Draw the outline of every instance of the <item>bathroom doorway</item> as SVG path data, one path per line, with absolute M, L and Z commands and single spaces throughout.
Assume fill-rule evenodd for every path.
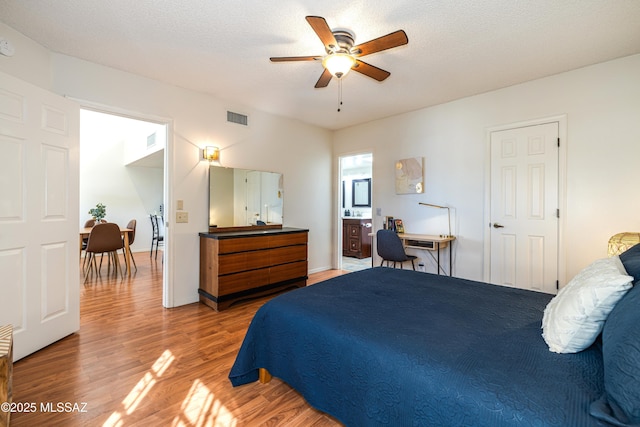
M 362 270 L 372 266 L 373 233 L 372 196 L 373 192 L 372 167 L 373 157 L 372 153 L 357 153 L 343 156 L 339 158 L 340 170 L 340 195 L 338 219 L 339 228 L 341 232 L 339 240 L 339 269 L 354 271 Z

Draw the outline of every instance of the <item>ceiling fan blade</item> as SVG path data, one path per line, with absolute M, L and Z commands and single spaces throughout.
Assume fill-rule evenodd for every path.
M 382 81 L 389 77 L 390 73 L 384 70 L 377 67 L 371 65 L 360 60 L 356 60 L 356 64 L 351 69 L 372 78 L 378 81 Z
M 322 60 L 322 57 L 316 56 L 297 56 L 295 57 L 272 57 L 271 56 L 270 61 L 275 62 L 298 61 L 305 61 Z
M 327 87 L 332 77 L 332 74 L 326 69 L 325 68 L 322 74 L 317 82 L 315 86 L 315 88 L 322 88 Z
M 316 16 L 308 16 L 305 18 L 324 45 L 326 49 L 332 50 L 338 47 L 338 44 L 333 33 L 324 18 Z
M 351 50 L 355 56 L 362 56 L 374 53 L 396 47 L 407 44 L 408 40 L 406 33 L 402 30 L 399 30 L 394 32 L 369 41 L 353 47 Z

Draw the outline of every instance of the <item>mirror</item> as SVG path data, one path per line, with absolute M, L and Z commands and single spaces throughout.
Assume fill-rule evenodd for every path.
M 262 225 L 281 225 L 283 221 L 283 176 L 277 173 L 215 166 L 210 166 L 209 181 L 209 227 L 232 227 Z
M 354 179 L 352 182 L 352 207 L 371 207 L 371 178 L 365 179 Z

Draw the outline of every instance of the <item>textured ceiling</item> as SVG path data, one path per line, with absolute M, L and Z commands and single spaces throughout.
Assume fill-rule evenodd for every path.
M 187 88 L 208 93 L 233 105 L 244 105 L 332 129 L 336 129 L 433 105 L 640 52 L 640 0 L 545 0 L 525 1 L 503 0 L 375 0 L 371 1 L 299 0 L 258 1 L 166 0 L 0 0 L 0 20 L 53 51 L 80 58 Z M 270 63 L 270 56 L 323 55 L 323 45 L 304 19 L 307 15 L 323 16 L 332 28 L 348 28 L 356 34 L 356 45 L 402 28 L 408 34 L 408 45 L 364 57 L 364 61 L 391 72 L 391 77 L 381 83 L 357 73 L 351 73 L 342 80 L 343 107 L 337 113 L 339 85 L 335 78 L 327 88 L 315 89 L 314 85 L 323 70 L 318 62 Z

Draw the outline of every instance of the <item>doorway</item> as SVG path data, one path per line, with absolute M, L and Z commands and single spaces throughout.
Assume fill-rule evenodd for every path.
M 372 171 L 373 153 L 347 154 L 339 158 L 339 196 L 338 227 L 340 231 L 338 241 L 338 257 L 339 262 L 338 269 L 353 271 L 363 270 L 372 266 L 372 236 L 370 235 L 373 231 L 372 200 Z
M 551 120 L 518 124 L 489 131 L 488 137 L 490 168 L 487 187 L 489 191 L 487 211 L 489 220 L 485 251 L 487 255 L 487 282 L 549 293 L 556 293 L 560 283 L 561 271 L 561 214 L 564 197 L 562 191 L 564 155 L 562 140 L 564 121 L 560 119 Z
M 131 247 L 134 256 L 139 257 L 144 253 L 150 253 L 153 232 L 150 215 L 157 215 L 161 217 L 165 214 L 164 202 L 165 186 L 165 150 L 168 132 L 168 124 L 125 115 L 85 108 L 80 109 L 80 174 L 79 219 L 81 228 L 88 217 L 88 210 L 100 203 L 106 206 L 106 220 L 117 224 L 121 227 L 126 226 L 132 219 L 136 220 L 135 239 Z M 159 254 L 155 259 L 164 270 L 163 256 Z M 163 286 L 167 287 L 164 279 Z

